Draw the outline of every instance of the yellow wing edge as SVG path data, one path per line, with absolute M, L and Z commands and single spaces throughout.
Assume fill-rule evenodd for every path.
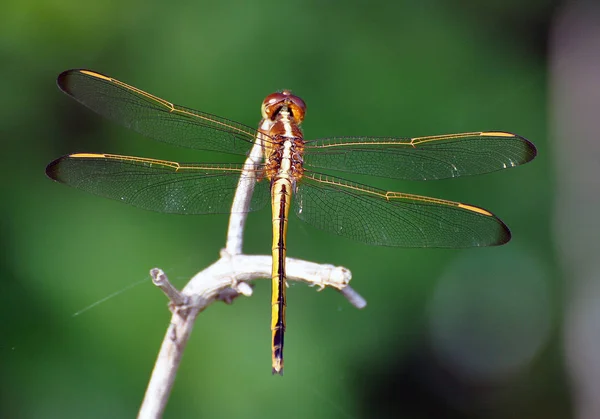
M 515 138 L 520 136 L 518 136 L 510 132 L 498 131 L 490 131 L 486 132 L 481 132 L 480 135 L 483 136 L 503 137 L 511 137 Z
M 87 70 L 79 70 L 81 73 L 94 77 L 106 80 L 112 82 L 113 80 L 112 78 L 102 75 L 102 74 Z
M 481 214 L 487 216 L 493 216 L 493 214 L 486 210 L 482 208 L 466 204 L 458 203 L 458 207 L 464 209 Z
M 394 200 L 405 200 L 456 207 L 485 216 L 494 217 L 492 213 L 482 208 L 467 204 L 425 196 L 410 194 L 399 192 L 387 191 L 381 190 L 358 184 L 347 182 L 340 179 L 329 176 L 319 174 L 319 175 L 310 174 L 303 177 L 322 184 L 330 185 L 360 193 L 376 196 L 387 201 Z
M 100 79 L 124 88 L 148 99 L 166 108 L 170 113 L 174 113 L 200 119 L 205 120 L 213 124 L 219 125 L 228 129 L 236 131 L 252 138 L 255 138 L 255 131 L 247 131 L 237 126 L 229 124 L 189 111 L 184 108 L 166 100 L 146 92 L 140 89 L 108 76 L 89 70 L 79 69 L 81 70 L 72 70 L 94 78 Z
M 101 159 L 148 164 L 156 165 L 175 170 L 175 171 L 192 170 L 213 170 L 237 172 L 242 173 L 242 167 L 237 167 L 221 165 L 189 165 L 178 163 L 178 162 L 132 156 L 108 154 L 88 153 L 76 153 L 66 156 L 67 158 L 82 159 Z
M 104 80 L 132 91 L 142 96 L 154 101 L 167 108 L 171 112 L 178 110 L 176 106 L 172 103 L 168 101 L 153 95 L 135 87 L 127 84 L 118 80 L 93 71 L 87 70 L 75 70 L 88 76 Z M 180 112 L 186 114 L 196 117 L 200 116 L 195 114 L 181 110 Z
M 374 145 L 387 145 L 400 146 L 415 147 L 419 144 L 430 142 L 440 141 L 473 137 L 494 137 L 517 138 L 523 138 L 515 134 L 509 132 L 499 131 L 485 131 L 483 132 L 472 132 L 453 134 L 449 134 L 430 136 L 407 138 L 406 141 L 399 141 L 396 139 L 393 141 L 383 139 L 380 141 L 374 141 L 362 142 L 358 141 L 354 142 L 350 141 L 344 141 L 337 143 L 325 144 L 314 146 L 309 145 L 309 148 L 324 148 L 337 147 Z

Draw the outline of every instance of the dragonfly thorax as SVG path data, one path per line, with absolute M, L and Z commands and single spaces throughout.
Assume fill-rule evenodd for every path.
M 273 123 L 270 127 L 267 134 L 269 139 L 265 144 L 264 152 L 266 160 L 266 176 L 271 180 L 284 177 L 295 181 L 301 178 L 304 171 L 303 164 L 304 142 L 302 132 L 295 119 L 288 111 L 286 105 L 277 115 Z

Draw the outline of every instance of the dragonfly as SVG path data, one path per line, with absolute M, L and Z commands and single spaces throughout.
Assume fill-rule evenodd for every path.
M 249 170 L 244 164 L 218 164 L 182 163 L 141 157 L 94 153 L 68 154 L 53 161 L 46 167 L 46 174 L 55 181 L 144 209 L 164 213 L 187 214 L 231 213 L 233 197 L 241 179 L 252 183 L 254 190 L 247 211 L 257 210 L 270 203 L 272 211 L 272 292 L 271 345 L 273 374 L 283 374 L 283 356 L 286 303 L 286 235 L 290 208 L 303 221 L 319 229 L 368 244 L 382 246 L 456 248 L 500 245 L 509 241 L 512 235 L 506 225 L 488 210 L 473 205 L 406 193 L 389 191 L 351 181 L 326 173 L 330 171 L 404 180 L 431 180 L 481 174 L 514 167 L 531 161 L 537 154 L 534 144 L 519 135 L 502 131 L 489 131 L 418 137 L 339 137 L 305 140 L 300 126 L 306 113 L 306 103 L 288 90 L 272 93 L 265 98 L 261 107 L 262 119 L 256 128 L 207 113 L 179 106 L 98 72 L 75 68 L 60 74 L 56 83 L 62 91 L 93 111 L 152 139 L 182 147 L 243 155 L 256 143 L 262 148 L 262 160 Z

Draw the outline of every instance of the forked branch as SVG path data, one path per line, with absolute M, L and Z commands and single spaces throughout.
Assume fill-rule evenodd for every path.
M 172 312 L 172 318 L 163 340 L 139 413 L 137 418 L 160 418 L 164 412 L 184 350 L 197 315 L 212 303 L 219 300 L 230 302 L 239 295 L 251 296 L 252 292 L 249 281 L 271 277 L 271 267 L 272 259 L 270 255 L 242 255 L 243 230 L 255 182 L 253 169 L 261 162 L 262 154 L 261 140 L 259 136 L 246 161 L 243 173 L 238 184 L 232 207 L 227 238 L 226 248 L 222 250 L 219 260 L 194 276 L 180 292 L 170 282 L 162 270 L 155 268 L 150 271 L 154 283 L 166 294 L 170 301 L 169 306 Z M 348 286 L 352 274 L 347 268 L 287 258 L 287 280 L 300 281 L 319 288 L 331 287 L 338 290 L 357 308 L 363 308 L 367 303 L 362 297 Z

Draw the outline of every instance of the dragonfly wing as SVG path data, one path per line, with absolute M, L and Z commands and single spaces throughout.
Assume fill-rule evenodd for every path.
M 313 173 L 304 175 L 299 185 L 295 201 L 295 211 L 299 218 L 319 229 L 368 244 L 375 245 L 407 247 L 443 247 L 450 248 L 499 245 L 510 241 L 510 232 L 504 223 L 486 210 L 466 204 L 420 196 L 386 191 L 348 182 L 338 178 Z
M 189 214 L 230 213 L 232 202 L 242 171 L 242 165 L 187 164 L 136 157 L 105 154 L 92 154 L 83 153 L 64 156 L 47 165 L 46 174 L 52 179 L 89 192 L 149 210 L 166 213 Z M 261 209 L 270 200 L 268 182 L 256 183 L 249 211 Z M 248 181 L 256 182 L 254 177 L 249 177 Z
M 523 137 L 505 132 L 476 132 L 468 133 L 412 138 L 337 137 L 312 141 L 306 144 L 304 160 L 307 168 L 329 169 L 360 174 L 400 179 L 417 180 L 443 179 L 461 176 L 481 174 L 512 167 L 526 163 L 536 156 L 535 146 Z
M 61 90 L 95 112 L 155 140 L 184 147 L 245 155 L 254 141 L 258 130 L 239 123 L 202 112 L 176 105 L 112 78 L 89 70 L 68 70 L 59 75 L 57 82 Z

